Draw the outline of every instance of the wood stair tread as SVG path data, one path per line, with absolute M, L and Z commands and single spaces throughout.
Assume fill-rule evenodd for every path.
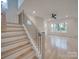
M 25 41 L 28 41 L 25 39 L 21 39 L 17 40 L 6 42 L 1 43 L 1 47 L 3 47 L 14 44 Z
M 30 43 L 25 43 L 27 44 L 24 44 L 15 48 L 11 49 L 1 53 L 3 55 L 0 57 L 4 58 L 11 55 L 12 54 L 17 52 L 31 45 L 28 44 Z
M 33 56 L 32 59 L 37 59 L 37 57 L 35 56 Z
M 29 39 L 27 37 L 23 35 L 23 36 L 14 37 L 4 38 L 1 40 L 1 43 L 13 41 L 24 39 Z
M 24 44 L 30 43 L 26 41 L 22 41 L 24 42 L 21 42 L 14 44 L 3 47 L 1 47 L 1 52 L 4 52 L 11 49 L 15 48 Z
M 11 35 L 9 34 L 1 35 L 2 40 L 3 39 L 6 38 L 15 37 L 23 35 L 25 35 L 25 33 L 19 33 L 15 34 L 17 33 L 12 33 Z
M 17 25 L 7 24 L 7 27 L 12 28 L 23 28 L 22 25 Z
M 27 40 L 29 39 L 25 36 L 27 35 L 21 35 L 23 36 L 13 37 L 12 37 L 1 39 L 1 43 L 13 41 L 23 39 L 27 39 Z
M 11 56 L 9 56 L 4 59 L 17 59 L 15 58 L 27 51 L 30 47 L 30 46 L 27 47 L 15 53 L 10 55 Z M 28 49 L 27 50 L 27 48 L 28 48 Z
M 16 31 L 14 32 L 19 31 L 23 31 L 25 29 L 21 27 L 7 27 L 7 29 L 3 32 L 13 32 Z
M 22 54 L 16 57 L 16 59 L 23 59 L 24 56 L 27 56 L 34 51 L 33 50 L 31 47 L 26 49 L 29 49 Z
M 33 57 L 34 55 L 35 57 L 35 54 L 33 50 L 31 51 L 28 52 L 30 53 L 27 53 L 22 56 L 20 56 L 17 58 L 15 59 L 29 59 Z

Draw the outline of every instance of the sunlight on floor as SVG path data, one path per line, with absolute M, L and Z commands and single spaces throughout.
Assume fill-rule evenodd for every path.
M 52 59 L 52 58 L 59 59 L 77 59 L 77 39 L 75 38 L 62 37 L 58 36 L 49 36 L 47 40 L 46 41 L 46 52 L 47 50 L 46 55 L 48 52 L 49 57 L 47 58 Z

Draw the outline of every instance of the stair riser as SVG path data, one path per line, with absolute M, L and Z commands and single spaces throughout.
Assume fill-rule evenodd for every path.
M 26 44 L 26 41 L 22 42 L 21 42 L 14 44 L 4 47 L 1 48 L 1 52 L 2 52 L 15 48 L 24 44 Z
M 18 32 L 9 32 L 3 33 L 1 34 L 1 38 L 13 37 L 25 34 L 25 32 L 24 31 L 20 31 Z
M 7 32 L 11 32 L 14 31 L 12 32 L 17 31 L 23 31 L 25 29 L 21 28 L 7 28 L 6 30 Z
M 7 26 L 16 26 L 14 27 L 18 26 L 16 27 L 22 27 L 22 25 L 18 24 L 7 24 Z
M 25 48 L 24 48 L 21 50 L 7 57 L 6 59 L 17 59 L 17 57 L 30 49 L 30 45 L 29 45 Z
M 32 55 L 33 51 L 31 47 L 29 48 L 27 48 L 26 52 L 25 52 L 17 57 L 15 58 L 18 59 L 24 59 L 22 58 L 28 56 L 31 57 L 30 52 Z
M 9 51 L 6 53 L 2 53 L 2 58 L 8 57 L 8 56 L 16 53 L 20 51 L 21 50 L 25 49 L 27 46 L 27 48 L 31 45 L 24 45 L 16 49 L 11 49 L 13 50 L 9 52 Z M 14 57 L 15 57 L 15 56 L 14 55 Z
M 29 58 L 31 59 L 34 55 L 35 57 L 35 55 L 34 51 L 32 51 L 22 57 L 21 59 L 28 59 L 26 58 L 30 59 Z M 20 59 L 20 58 L 19 57 L 19 59 Z
M 18 27 L 23 28 L 23 25 L 18 25 L 12 24 L 8 24 L 5 26 L 15 28 L 17 27 L 18 29 Z
M 2 44 L 1 47 L 3 47 L 14 44 L 21 42 L 26 41 L 26 39 L 19 39 L 21 40 L 17 40 L 8 42 L 0 43 Z
M 26 38 L 27 40 L 27 36 L 25 35 L 21 35 L 23 36 L 14 37 L 6 38 L 1 40 L 1 43 L 8 42 L 16 40 L 22 39 Z

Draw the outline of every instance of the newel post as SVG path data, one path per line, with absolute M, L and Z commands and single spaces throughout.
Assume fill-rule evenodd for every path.
M 41 41 L 42 46 L 41 44 L 42 48 L 42 58 L 40 59 L 44 59 L 45 55 L 45 32 L 43 32 L 41 33 L 42 37 L 41 36 L 42 40 L 41 39 L 42 43 Z

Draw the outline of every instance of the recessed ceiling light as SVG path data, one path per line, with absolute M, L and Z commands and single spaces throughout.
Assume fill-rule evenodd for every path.
M 33 14 L 37 13 L 35 12 L 37 11 L 33 11 Z
M 48 19 L 49 23 L 51 20 L 52 19 Z
M 70 16 L 65 16 L 67 18 Z

